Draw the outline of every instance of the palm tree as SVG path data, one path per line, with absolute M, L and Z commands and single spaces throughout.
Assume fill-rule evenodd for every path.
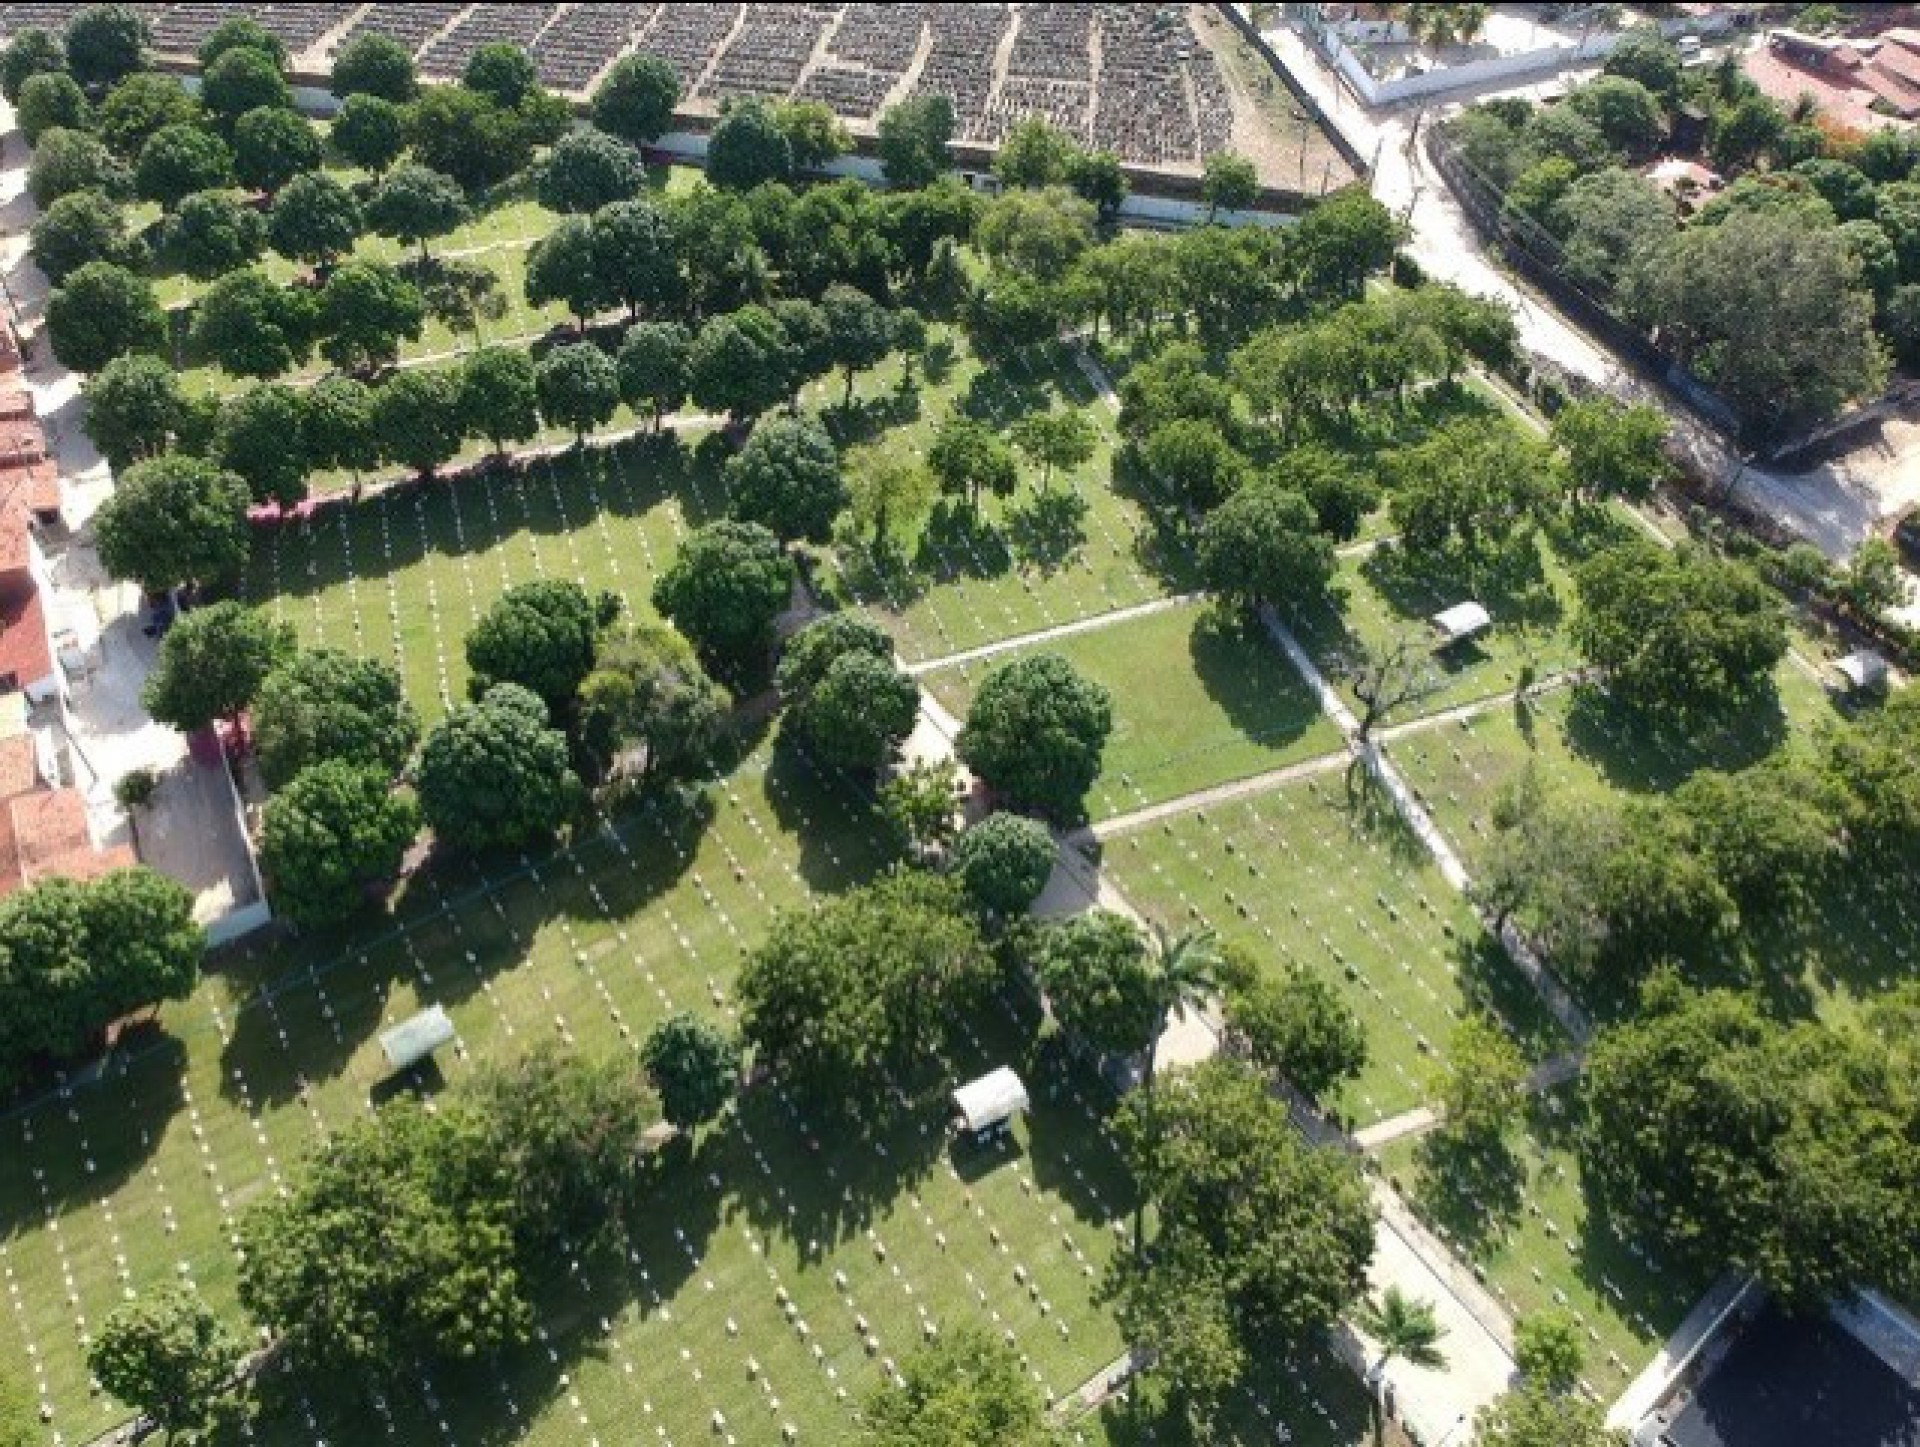
M 1156 1013 L 1153 1035 L 1148 1049 L 1143 1085 L 1149 1091 L 1153 1090 L 1157 1044 L 1173 1016 L 1183 1008 L 1197 1009 L 1216 992 L 1221 961 L 1216 933 L 1208 928 L 1174 933 L 1156 920 L 1151 924 L 1148 946 L 1152 967 Z
M 1152 1031 L 1147 1042 L 1142 1088 L 1150 1098 L 1156 1083 L 1156 1064 L 1159 1041 L 1173 1015 L 1183 1008 L 1198 1009 L 1217 991 L 1221 960 L 1215 932 L 1208 929 L 1190 930 L 1175 934 L 1158 921 L 1152 921 L 1147 943 L 1154 1014 Z M 1135 1201 L 1134 1246 L 1136 1258 L 1144 1253 L 1144 1199 Z
M 1446 1330 L 1438 1323 L 1432 1302 L 1407 1296 L 1398 1286 L 1389 1286 L 1377 1300 L 1367 1300 L 1356 1313 L 1356 1325 L 1380 1346 L 1381 1354 L 1373 1375 L 1383 1374 L 1388 1364 L 1397 1357 L 1419 1367 L 1434 1369 L 1445 1367 L 1447 1358 L 1438 1345 Z M 1375 1402 L 1375 1441 L 1383 1440 L 1384 1424 Z

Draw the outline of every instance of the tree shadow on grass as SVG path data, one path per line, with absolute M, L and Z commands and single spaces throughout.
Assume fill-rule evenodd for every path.
M 252 988 L 235 1016 L 221 1055 L 221 1095 L 251 1108 L 286 1103 L 306 1089 L 343 1074 L 381 1028 L 393 989 L 407 982 L 431 1003 L 456 1008 L 496 977 L 525 963 L 529 944 L 544 921 L 562 913 L 580 919 L 625 921 L 678 885 L 713 814 L 712 801 L 698 791 L 677 804 L 655 795 L 613 825 L 618 837 L 590 833 L 527 855 L 479 856 L 438 850 L 408 881 L 389 916 L 365 917 L 297 940 L 291 956 L 283 942 L 248 953 L 226 972 L 234 985 Z M 369 1062 L 368 1088 L 380 1081 L 377 1062 Z
M 366 1383 L 290 1373 L 271 1374 L 261 1380 L 259 1394 L 268 1423 L 298 1421 L 311 1406 L 331 1440 L 360 1442 L 399 1431 L 399 1440 L 418 1440 L 451 1421 L 458 1441 L 501 1447 L 523 1440 L 531 1420 L 559 1406 L 581 1364 L 608 1362 L 607 1329 L 631 1308 L 649 1317 L 687 1291 L 722 1220 L 725 1188 L 713 1182 L 753 1171 L 745 1152 L 723 1129 L 706 1133 L 692 1152 L 665 1152 L 631 1204 L 609 1207 L 621 1220 L 607 1248 L 573 1258 L 546 1257 L 533 1275 L 533 1308 L 541 1334 L 526 1344 L 468 1363 L 437 1363 L 430 1369 L 434 1395 L 427 1398 L 410 1372 L 379 1392 L 386 1409 L 377 1409 Z M 222 1447 L 236 1447 L 244 1439 L 237 1434 L 213 1438 Z M 516 1411 L 503 1410 L 503 1399 L 512 1401 Z
M 10 1167 L 0 1185 L 0 1234 L 26 1230 L 50 1210 L 58 1214 L 89 1205 L 121 1189 L 148 1164 L 184 1100 L 187 1053 L 182 1041 L 155 1022 L 144 1022 L 123 1031 L 112 1052 L 68 1067 L 66 1089 L 40 1079 L 7 1106 L 6 1149 Z
M 1596 683 L 1576 687 L 1566 711 L 1564 734 L 1571 751 L 1598 767 L 1613 785 L 1636 792 L 1663 792 L 1675 787 L 1701 768 L 1736 770 L 1758 762 L 1778 750 L 1788 738 L 1789 722 L 1771 683 L 1762 693 L 1723 719 L 1690 726 L 1663 722 L 1611 695 Z
M 1233 726 L 1247 739 L 1270 747 L 1282 747 L 1299 739 L 1322 719 L 1318 702 L 1275 648 L 1256 619 L 1211 609 L 1195 618 L 1188 639 L 1188 652 L 1194 670 L 1208 696 L 1224 710 Z
M 1021 564 L 1047 577 L 1071 563 L 1084 546 L 1087 537 L 1085 522 L 1091 506 L 1079 491 L 1064 487 L 1035 492 L 1006 513 L 1005 520 L 1010 549 Z
M 1044 378 L 1032 372 L 1004 365 L 984 369 L 973 376 L 958 403 L 958 410 L 966 416 L 1002 428 L 1022 416 L 1047 409 L 1050 401 Z
M 907 1084 L 907 1099 L 848 1103 L 852 1114 L 840 1119 L 784 1096 L 769 1085 L 750 1090 L 738 1101 L 739 1135 L 752 1141 L 757 1158 L 734 1173 L 734 1195 L 726 1209 L 729 1220 L 737 1214 L 758 1229 L 791 1240 L 804 1261 L 817 1264 L 884 1215 L 901 1195 L 930 1175 L 948 1143 L 941 1108 L 944 1076 L 933 1061 L 919 1078 Z
M 1004 532 L 990 520 L 967 506 L 963 500 L 948 498 L 936 502 L 922 532 L 915 560 L 917 567 L 934 578 L 947 581 L 965 577 L 992 578 L 1005 574 L 1013 566 L 1013 555 Z
M 904 391 L 896 390 L 868 397 L 857 396 L 849 403 L 837 401 L 821 410 L 820 416 L 834 440 L 843 449 L 872 441 L 895 429 L 916 421 L 921 415 L 921 395 L 918 388 Z
M 795 839 L 799 852 L 797 869 L 812 891 L 836 892 L 866 881 L 888 861 L 868 821 L 873 800 L 858 780 L 827 772 L 812 759 L 789 732 L 783 729 L 776 737 L 767 763 L 766 796 L 780 827 Z
M 1476 1258 L 1495 1245 L 1520 1215 L 1526 1196 L 1526 1170 L 1524 1161 L 1509 1142 L 1471 1143 L 1456 1141 L 1443 1130 L 1426 1135 L 1414 1149 L 1416 1176 L 1411 1187 L 1429 1220 Z

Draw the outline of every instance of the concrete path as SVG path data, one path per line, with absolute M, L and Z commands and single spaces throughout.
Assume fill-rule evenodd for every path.
M 1377 1374 L 1383 1379 L 1382 1397 L 1419 1442 L 1465 1447 L 1475 1414 L 1507 1390 L 1515 1374 L 1510 1323 L 1499 1305 L 1416 1220 L 1386 1183 L 1375 1181 L 1370 1189 L 1380 1218 L 1368 1280 L 1376 1295 L 1390 1287 L 1431 1305 L 1444 1334 L 1438 1344 L 1445 1364 L 1430 1370 L 1396 1358 Z M 1356 1330 L 1377 1365 L 1380 1346 Z
M 1017 635 L 971 649 L 906 665 L 905 672 L 914 676 L 985 660 L 999 655 L 1120 624 L 1203 601 L 1205 594 L 1186 593 L 1159 598 L 1025 634 Z
M 1067 836 L 1071 842 L 1083 845 L 1110 840 L 1187 813 L 1271 791 L 1303 779 L 1351 767 L 1352 755 L 1336 751 L 1180 796 L 1074 830 Z

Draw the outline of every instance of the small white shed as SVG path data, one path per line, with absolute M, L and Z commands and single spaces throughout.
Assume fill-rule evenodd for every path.
M 435 1005 L 383 1032 L 379 1038 L 382 1049 L 393 1071 L 404 1071 L 428 1058 L 440 1047 L 455 1039 L 454 1025 L 441 1006 Z
M 1430 622 L 1437 636 L 1436 647 L 1446 648 L 1474 637 L 1488 629 L 1492 620 L 1486 608 L 1478 602 L 1467 601 L 1452 606 L 1432 615 Z
M 1831 666 L 1831 670 L 1849 692 L 1862 692 L 1883 686 L 1888 681 L 1889 665 L 1885 658 L 1869 650 L 1858 650 L 1835 661 Z
M 1002 1066 L 955 1090 L 952 1095 L 955 1125 L 978 1137 L 1005 1127 L 1016 1114 L 1027 1109 L 1030 1103 L 1028 1092 L 1017 1073 L 1009 1067 Z

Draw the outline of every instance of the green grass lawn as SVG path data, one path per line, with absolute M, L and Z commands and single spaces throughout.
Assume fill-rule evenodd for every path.
M 1428 1138 L 1396 1140 L 1378 1154 L 1381 1168 L 1426 1221 L 1484 1276 L 1489 1288 L 1518 1320 L 1545 1309 L 1570 1312 L 1586 1336 L 1585 1380 L 1606 1400 L 1618 1396 L 1686 1313 L 1706 1283 L 1682 1280 L 1624 1242 L 1589 1210 L 1581 1187 L 1581 1169 L 1570 1140 L 1574 1105 L 1569 1088 L 1536 1098 L 1524 1124 L 1512 1132 L 1506 1161 L 1467 1170 L 1441 1168 Z
M 1341 748 L 1338 730 L 1323 716 L 1313 696 L 1267 637 L 1217 623 L 1205 605 L 1193 603 L 1024 649 L 935 670 L 922 676 L 922 684 L 962 720 L 980 683 L 995 669 L 1038 650 L 1058 654 L 1111 694 L 1115 723 L 1087 809 L 1095 821 Z
M 1397 820 L 1347 806 L 1341 774 L 1335 773 L 1171 820 L 1106 843 L 1104 865 L 1134 905 L 1170 925 L 1204 922 L 1278 968 L 1294 961 L 1323 974 L 1339 988 L 1366 1028 L 1371 1056 L 1366 1071 L 1333 1104 L 1360 1127 L 1427 1102 L 1453 1026 L 1474 1002 L 1487 1004 L 1507 1023 L 1531 1058 L 1542 1058 L 1565 1044 L 1544 1008 Z
M 509 585 L 541 577 L 576 579 L 592 590 L 611 589 L 636 616 L 650 611 L 650 587 L 687 528 L 708 520 L 721 503 L 718 479 L 700 469 L 689 447 L 665 447 L 645 440 L 536 462 L 512 477 L 486 473 L 458 483 L 429 483 L 381 492 L 353 504 L 344 499 L 304 519 L 259 529 L 244 592 L 296 626 L 305 644 L 329 646 L 390 661 L 401 671 L 411 697 L 430 720 L 465 694 L 464 638 L 480 615 Z
M 895 636 L 905 660 L 927 660 L 1192 588 L 1191 563 L 1183 538 L 1163 532 L 1136 496 L 1114 481 L 1112 420 L 1064 348 L 1052 347 L 986 364 L 956 334 L 936 328 L 936 336 L 951 348 L 950 359 L 927 369 L 916 394 L 900 397 L 898 358 L 856 379 L 863 417 L 853 433 L 894 454 L 921 460 L 940 423 L 956 409 L 1003 428 L 1023 413 L 1047 406 L 1084 409 L 1101 433 L 1098 449 L 1085 466 L 1052 479 L 1052 492 L 1076 494 L 1086 505 L 1078 525 L 1040 526 L 1035 509 L 1037 473 L 1024 463 L 1017 496 L 983 502 L 981 527 L 967 527 L 935 517 L 896 544 L 908 563 L 876 562 L 871 550 L 852 543 L 842 548 L 834 586 L 841 594 L 866 604 Z M 831 377 L 809 389 L 808 402 L 839 404 L 844 383 Z
M 5 1264 L 20 1289 L 0 1327 L 9 1356 L 31 1346 L 66 1441 L 85 1440 L 118 1414 L 87 1392 L 79 1339 L 128 1291 L 187 1273 L 221 1306 L 230 1306 L 236 1262 L 225 1238 L 231 1217 L 283 1175 L 320 1134 L 361 1115 L 380 1077 L 377 1031 L 432 1001 L 449 1008 L 462 1042 L 440 1062 L 447 1077 L 553 1037 L 584 1053 L 626 1050 L 672 1009 L 730 1015 L 737 963 L 776 910 L 870 872 L 878 857 L 869 815 L 783 753 L 763 749 L 717 791 L 710 822 L 643 814 L 570 850 L 489 876 L 466 868 L 416 882 L 399 902 L 395 924 L 248 955 L 161 1016 L 166 1031 L 92 1089 L 13 1115 L 0 1128 L 5 1153 L 23 1166 L 0 1179 Z M 627 1273 L 553 1282 L 542 1312 L 554 1355 L 530 1349 L 472 1383 L 437 1383 L 456 1441 L 491 1440 L 508 1412 L 525 1423 L 528 1443 L 576 1442 L 650 1416 L 676 1440 L 700 1440 L 718 1409 L 750 1440 L 767 1440 L 785 1419 L 835 1441 L 848 1427 L 840 1386 L 855 1397 L 878 1376 L 851 1326 L 855 1313 L 869 1317 L 887 1355 L 908 1351 L 928 1321 L 1011 1331 L 1048 1389 L 1068 1392 L 1119 1352 L 1120 1340 L 1092 1289 L 1128 1204 L 1124 1175 L 1102 1129 L 1106 1099 L 1008 1009 L 969 1023 L 972 1039 L 932 1073 L 948 1080 L 1012 1059 L 1029 1078 L 1036 1106 L 1007 1157 L 948 1152 L 935 1099 L 870 1140 L 812 1129 L 771 1086 L 751 1094 L 738 1122 L 712 1134 L 634 1227 Z M 413 1392 L 392 1396 L 400 1441 L 429 1441 L 432 1415 Z M 789 1290 L 823 1355 L 782 1319 L 774 1288 Z M 288 1420 L 269 1440 L 312 1440 Z
M 564 306 L 551 303 L 535 308 L 525 297 L 526 256 L 531 245 L 552 230 L 561 218 L 524 194 L 509 194 L 449 234 L 431 241 L 430 253 L 486 266 L 496 274 L 506 310 L 501 318 L 480 322 L 479 342 L 532 337 L 570 320 Z M 476 345 L 476 337 L 429 318 L 420 337 L 400 348 L 402 360 L 470 350 Z M 252 385 L 190 355 L 180 358 L 182 387 L 190 394 L 230 395 Z M 155 292 L 163 307 L 190 305 L 211 285 L 163 268 L 155 271 Z M 367 232 L 359 239 L 348 258 L 402 264 L 417 255 L 416 248 Z M 650 190 L 676 194 L 690 188 L 701 176 L 693 167 L 654 167 L 648 175 Z M 310 269 L 269 250 L 258 264 L 275 280 L 289 285 Z M 298 384 L 316 380 L 330 369 L 317 354 L 282 380 Z M 333 174 L 348 183 L 365 178 L 355 172 L 337 168 Z M 150 221 L 159 215 L 155 207 L 141 213 Z

